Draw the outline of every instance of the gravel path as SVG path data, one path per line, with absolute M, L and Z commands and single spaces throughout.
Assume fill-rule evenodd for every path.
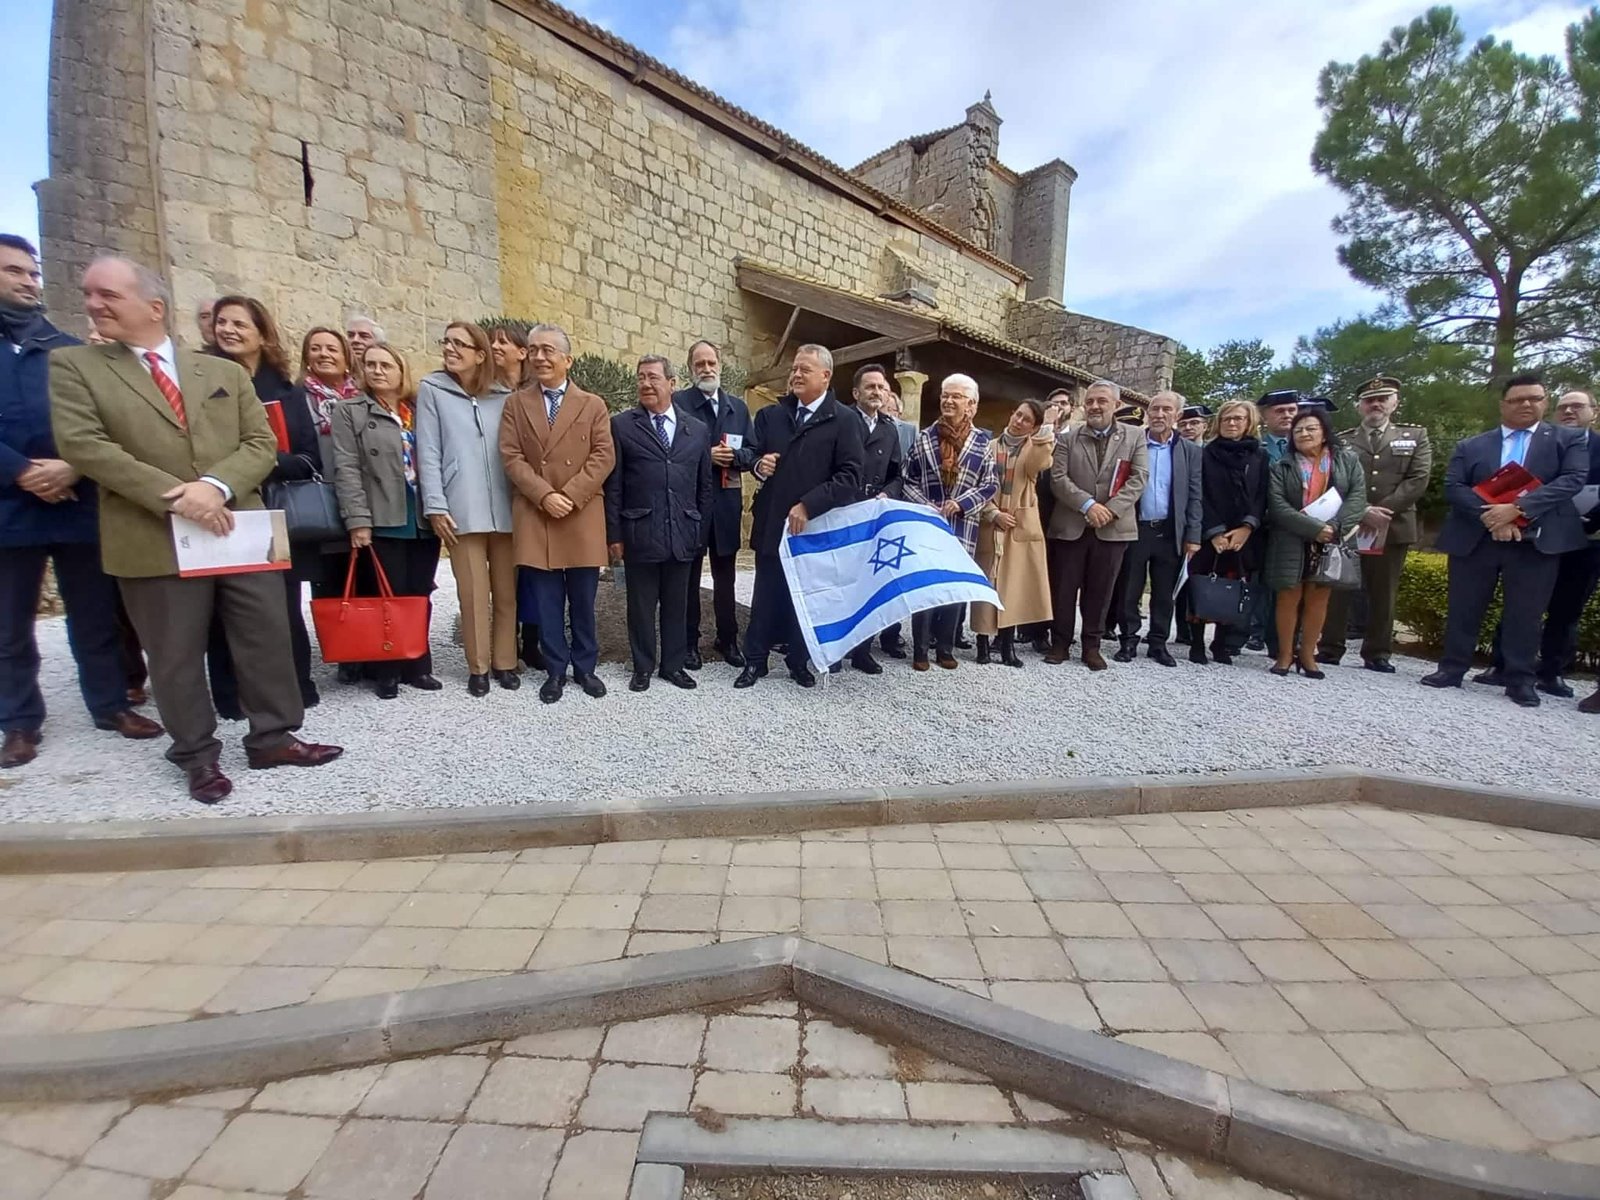
M 61 619 L 40 622 L 43 686 L 52 712 L 38 761 L 0 776 L 0 822 L 277 814 L 509 803 L 547 804 L 582 798 L 953 782 L 1053 775 L 1101 775 L 1346 764 L 1589 795 L 1600 793 L 1600 721 L 1575 712 L 1575 701 L 1550 701 L 1534 712 L 1518 709 L 1492 689 L 1428 692 L 1415 682 L 1431 666 L 1402 658 L 1394 676 L 1331 668 L 1326 682 L 1269 676 L 1264 655 L 1246 654 L 1233 666 L 1163 668 L 1144 659 L 1094 675 L 1075 663 L 1052 668 L 1027 651 L 1025 671 L 963 662 L 959 671 L 916 674 L 902 661 L 874 679 L 847 669 L 808 692 L 789 683 L 776 656 L 773 675 L 753 689 L 735 691 L 731 667 L 708 660 L 697 691 L 686 694 L 657 679 L 647 694 L 628 693 L 624 667 L 601 665 L 611 695 L 594 702 L 571 686 L 561 704 L 543 706 L 534 687 L 472 699 L 459 649 L 447 643 L 457 604 L 451 572 L 441 568 L 433 627 L 440 694 L 403 689 L 400 700 L 381 703 L 367 689 L 336 684 L 331 667 L 319 667 L 323 704 L 309 713 L 304 735 L 348 748 L 341 762 L 316 770 L 249 773 L 239 744 L 243 723 L 222 723 L 223 767 L 237 784 L 232 798 L 212 811 L 189 802 L 160 742 L 131 742 L 94 730 L 81 706 Z

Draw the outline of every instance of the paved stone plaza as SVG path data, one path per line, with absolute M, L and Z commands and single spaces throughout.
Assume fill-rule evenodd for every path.
M 971 823 L 825 831 L 781 838 L 634 842 L 422 858 L 0 879 L 8 920 L 0 951 L 0 1033 L 93 1030 L 189 1019 L 787 932 L 982 994 L 1005 1004 L 1435 1137 L 1579 1162 L 1600 1162 L 1600 849 L 1593 841 L 1364 807 L 1317 807 L 1046 822 Z M 846 1035 L 825 1035 L 862 1049 L 858 1070 L 879 1082 L 825 1099 L 793 1067 L 797 1032 L 735 1040 L 746 1058 L 721 1060 L 701 1018 L 668 1018 L 655 1027 L 683 1061 L 659 1062 L 665 1091 L 700 1098 L 706 1072 L 787 1077 L 740 1089 L 729 1112 L 871 1104 L 916 1117 L 936 1103 L 884 1067 L 884 1053 Z M 463 1105 L 482 1092 L 481 1059 L 452 1057 Z M 1013 1113 L 1010 1100 L 980 1088 L 965 1115 Z M 564 1112 L 555 1126 L 592 1127 Z

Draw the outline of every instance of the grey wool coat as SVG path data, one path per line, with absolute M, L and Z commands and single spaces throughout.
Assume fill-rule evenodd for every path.
M 495 382 L 480 396 L 470 397 L 449 373 L 439 370 L 425 377 L 419 384 L 415 424 L 419 494 L 423 518 L 448 513 L 460 534 L 512 533 L 510 488 L 497 442 L 508 389 Z

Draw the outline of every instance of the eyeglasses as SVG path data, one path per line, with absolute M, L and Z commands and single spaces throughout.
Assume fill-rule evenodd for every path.
M 438 345 L 442 348 L 453 347 L 463 352 L 475 349 L 472 342 L 448 337 L 439 339 Z

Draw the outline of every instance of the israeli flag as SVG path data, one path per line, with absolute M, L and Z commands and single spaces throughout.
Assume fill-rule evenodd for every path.
M 909 620 L 913 613 L 941 606 L 978 601 L 1001 607 L 997 593 L 941 515 L 926 506 L 879 498 L 837 509 L 809 522 L 801 535 L 785 534 L 779 553 L 812 664 L 823 669 L 845 658 L 852 649 L 894 623 Z

